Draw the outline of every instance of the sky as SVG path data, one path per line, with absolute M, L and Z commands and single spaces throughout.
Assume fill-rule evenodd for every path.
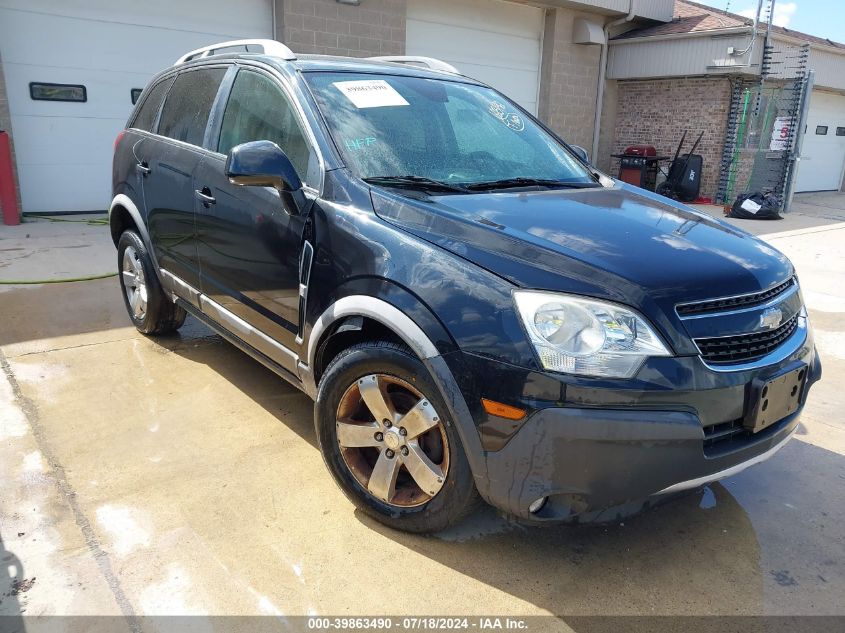
M 845 0 L 776 0 L 773 24 L 840 42 L 845 43 Z M 753 18 L 756 11 L 757 0 L 694 0 L 700 3 L 724 10 L 729 3 L 728 11 Z

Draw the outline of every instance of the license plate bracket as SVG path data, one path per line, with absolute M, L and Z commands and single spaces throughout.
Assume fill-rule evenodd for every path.
M 764 378 L 755 379 L 752 383 L 748 410 L 744 420 L 744 426 L 753 433 L 759 432 L 798 410 L 803 393 L 808 371 L 805 363 L 796 363 L 778 374 Z

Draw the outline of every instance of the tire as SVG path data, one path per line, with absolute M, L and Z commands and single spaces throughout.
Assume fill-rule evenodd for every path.
M 118 241 L 118 266 L 120 283 L 125 305 L 130 318 L 137 329 L 143 334 L 152 335 L 169 334 L 179 329 L 186 319 L 186 312 L 178 306 L 164 293 L 154 269 L 151 257 L 144 243 L 134 230 L 125 230 Z
M 476 506 L 478 497 L 460 438 L 445 403 L 423 363 L 406 347 L 385 340 L 358 344 L 342 352 L 330 363 L 321 380 L 315 408 L 315 423 L 320 449 L 327 466 L 343 492 L 361 511 L 387 526 L 408 532 L 423 533 L 439 531 L 458 522 Z M 378 419 L 368 404 L 378 403 L 375 408 L 396 421 L 388 425 Z M 391 489 L 389 481 L 395 481 L 395 488 Z M 391 409 L 379 408 L 386 403 Z M 412 409 L 411 415 L 402 415 Z

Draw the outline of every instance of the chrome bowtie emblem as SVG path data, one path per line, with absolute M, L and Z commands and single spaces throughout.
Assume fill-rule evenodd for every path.
M 762 329 L 775 329 L 781 324 L 783 315 L 781 310 L 778 308 L 769 308 L 760 315 L 760 322 L 759 327 Z

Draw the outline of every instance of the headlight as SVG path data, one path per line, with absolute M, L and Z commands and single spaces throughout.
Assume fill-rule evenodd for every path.
M 670 356 L 669 351 L 643 317 L 630 309 L 612 303 L 569 295 L 532 291 L 515 291 L 514 296 L 516 306 L 544 368 L 552 371 L 608 378 L 630 378 L 637 372 L 646 358 L 656 356 Z

